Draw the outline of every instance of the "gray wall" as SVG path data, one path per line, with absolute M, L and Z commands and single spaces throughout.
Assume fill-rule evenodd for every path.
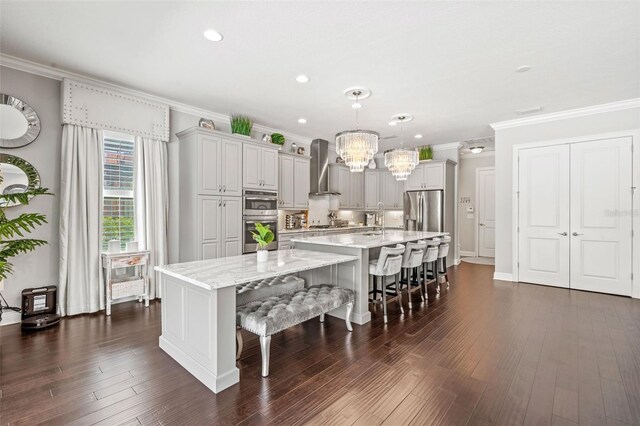
M 476 170 L 479 168 L 494 167 L 494 156 L 482 157 L 475 157 L 468 155 L 461 158 L 458 169 L 458 231 L 460 247 L 461 252 L 475 252 L 476 248 L 475 233 L 475 218 L 477 214 L 477 203 L 475 198 L 476 184 Z M 474 218 L 468 218 L 466 213 L 467 207 L 474 207 Z M 469 203 L 461 203 L 460 200 L 465 197 L 471 198 Z
M 514 145 L 566 138 L 591 135 L 640 128 L 640 108 L 634 108 L 542 123 L 499 130 L 495 131 L 496 151 L 495 163 L 496 172 L 496 273 L 512 274 L 512 233 L 513 159 L 513 149 Z
M 41 121 L 41 133 L 35 141 L 24 147 L 13 149 L 4 149 L 0 148 L 0 152 L 20 157 L 29 162 L 38 170 L 43 185 L 56 195 L 36 197 L 28 206 L 19 206 L 6 209 L 7 216 L 12 217 L 25 212 L 37 212 L 47 215 L 48 223 L 33 232 L 32 237 L 46 240 L 49 244 L 29 254 L 19 256 L 11 260 L 14 265 L 14 274 L 5 280 L 3 295 L 11 306 L 19 306 L 21 290 L 27 288 L 58 284 L 59 254 L 59 207 L 61 139 L 60 82 L 50 79 L 0 66 L 0 92 L 18 97 L 35 109 Z M 11 314 L 5 313 L 7 317 L 3 323 L 9 322 Z

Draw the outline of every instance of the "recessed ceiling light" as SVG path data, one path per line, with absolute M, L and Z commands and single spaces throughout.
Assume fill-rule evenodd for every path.
M 416 134 L 414 137 L 414 138 L 419 139 L 420 139 L 424 136 L 421 134 Z
M 390 121 L 389 124 L 391 126 L 393 126 L 397 125 L 398 122 L 396 121 Z
M 208 29 L 203 34 L 205 38 L 211 41 L 218 42 L 223 40 L 223 35 L 220 33 L 212 29 Z
M 354 109 L 358 109 L 362 108 L 362 104 L 358 102 L 356 102 L 352 104 L 352 108 Z
M 524 66 L 517 67 L 515 70 L 516 72 L 521 73 L 529 71 L 531 68 L 531 66 L 529 65 L 522 65 Z
M 310 81 L 310 79 L 308 76 L 304 75 L 301 74 L 296 77 L 296 81 L 300 83 L 306 83 Z
M 477 146 L 473 146 L 470 148 L 470 152 L 474 154 L 478 154 L 482 152 L 484 148 L 484 146 L 483 146 L 475 145 Z
M 307 122 L 308 121 L 304 118 L 300 118 L 299 120 L 298 118 L 298 123 L 301 124 L 306 124 Z

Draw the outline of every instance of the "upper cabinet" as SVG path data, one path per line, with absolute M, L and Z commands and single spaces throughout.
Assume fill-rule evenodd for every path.
M 366 170 L 364 174 L 365 184 L 365 200 L 364 205 L 366 209 L 376 209 L 378 204 L 381 200 L 381 180 L 383 176 L 381 172 L 377 170 Z
M 402 209 L 403 207 L 404 181 L 399 181 L 387 170 L 381 171 L 381 181 L 380 196 L 386 210 L 393 210 Z
M 331 192 L 340 192 L 339 205 L 339 209 L 365 209 L 365 173 L 351 173 L 349 167 L 338 164 L 329 164 L 329 188 Z
M 278 153 L 277 148 L 262 146 L 247 143 L 243 145 L 242 182 L 243 188 L 255 189 L 278 190 Z
M 444 189 L 445 181 L 445 166 L 446 162 L 440 161 L 438 162 L 427 162 L 419 164 L 412 172 L 406 182 L 405 188 L 407 191 L 416 190 L 440 190 Z
M 278 189 L 279 193 L 279 208 L 284 209 L 290 208 L 293 209 L 308 209 L 310 184 L 310 158 L 286 153 L 279 153 L 279 185 Z
M 242 143 L 238 141 L 205 131 L 194 130 L 181 133 L 180 138 L 181 163 L 188 164 L 188 167 L 180 168 L 181 180 L 197 184 L 197 193 L 201 195 L 219 195 L 242 196 Z

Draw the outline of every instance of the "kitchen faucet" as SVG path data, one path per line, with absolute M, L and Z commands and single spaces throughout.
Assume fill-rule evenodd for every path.
M 384 236 L 385 232 L 385 228 L 384 209 L 384 203 L 380 201 L 381 202 L 378 202 L 376 206 L 381 217 L 382 221 L 382 233 Z

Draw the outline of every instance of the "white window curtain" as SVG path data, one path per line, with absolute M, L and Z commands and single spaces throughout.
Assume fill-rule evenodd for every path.
M 102 310 L 105 306 L 101 262 L 103 174 L 103 139 L 101 130 L 68 124 L 64 124 L 63 128 L 61 162 L 60 217 L 59 229 L 60 233 L 59 301 L 60 315 L 72 315 Z
M 166 264 L 168 259 L 167 241 L 168 227 L 168 170 L 167 147 L 165 142 L 136 136 L 135 142 L 136 152 L 136 194 L 135 198 L 136 237 L 140 245 L 140 249 L 150 251 L 149 275 L 150 279 L 150 298 L 161 297 L 157 283 L 157 274 L 154 270 L 154 266 Z

